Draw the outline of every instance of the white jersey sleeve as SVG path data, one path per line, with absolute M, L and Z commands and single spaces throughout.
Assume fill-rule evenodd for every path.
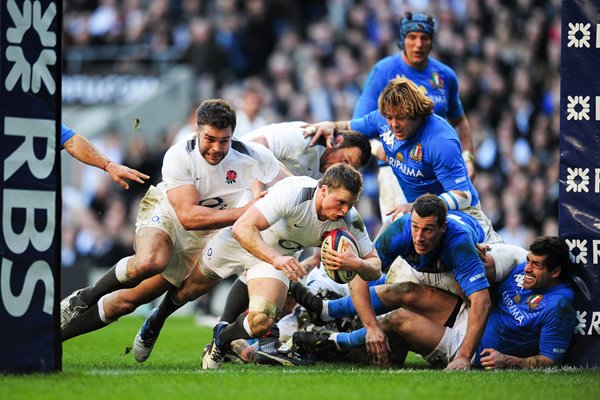
M 289 177 L 282 180 L 268 190 L 268 194 L 254 204 L 271 226 L 280 219 L 288 215 L 298 204 L 300 197 L 306 198 L 306 201 L 312 201 L 312 196 L 305 196 L 302 190 L 298 191 L 299 187 L 305 187 L 307 191 L 313 191 L 317 184 L 316 180 L 306 177 Z
M 310 138 L 304 138 L 302 126 L 307 125 L 305 122 L 298 121 L 294 122 L 290 122 L 271 124 L 256 130 L 244 137 L 243 141 L 250 141 L 256 137 L 263 136 L 267 142 L 268 147 L 278 160 L 285 165 L 288 170 L 295 176 L 308 176 L 317 179 L 321 178 L 323 174 L 320 171 L 320 159 L 326 149 L 325 146 L 320 145 L 310 146 Z
M 186 145 L 187 141 L 180 141 L 168 149 L 163 158 L 162 173 L 162 184 L 163 182 L 167 191 L 174 188 L 187 185 L 194 185 L 193 163 L 188 150 L 186 150 Z

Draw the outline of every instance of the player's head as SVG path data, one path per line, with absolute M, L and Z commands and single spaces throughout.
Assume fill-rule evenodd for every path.
M 227 154 L 231 145 L 231 141 L 236 124 L 236 114 L 235 110 L 229 103 L 224 100 L 218 99 L 210 99 L 202 102 L 196 111 L 196 119 L 199 150 L 203 158 L 210 164 L 215 165 L 222 161 Z
M 401 21 L 400 34 L 398 45 L 403 52 L 402 57 L 409 66 L 422 70 L 428 65 L 428 57 L 433 45 L 433 39 L 435 31 L 435 25 L 433 17 L 420 13 L 415 13 L 407 12 Z
M 368 138 L 358 132 L 349 130 L 344 130 L 337 132 L 334 138 L 334 145 L 332 149 L 326 149 L 320 160 L 320 171 L 324 172 L 332 165 L 339 162 L 343 162 L 348 164 L 357 169 L 364 167 L 369 161 L 371 153 L 371 146 Z
M 362 176 L 355 168 L 345 163 L 336 163 L 327 169 L 318 183 L 318 191 L 316 201 L 317 212 L 320 220 L 330 219 L 334 221 L 344 217 L 357 201 L 363 187 Z
M 434 103 L 418 88 L 416 84 L 407 78 L 398 77 L 389 81 L 381 93 L 378 99 L 378 109 L 390 126 L 397 139 L 401 140 L 405 140 L 414 134 L 417 130 L 421 122 L 423 117 L 430 115 L 433 111 Z
M 421 13 L 406 12 L 401 21 L 400 30 L 400 36 L 398 45 L 401 50 L 404 50 L 405 46 L 405 40 L 408 34 L 412 32 L 418 32 L 427 34 L 432 41 L 435 33 L 435 23 L 432 16 Z
M 558 283 L 560 279 L 568 270 L 570 266 L 569 251 L 568 246 L 564 241 L 552 236 L 537 237 L 530 246 L 525 269 L 525 276 L 523 282 L 523 288 L 528 289 L 544 289 Z
M 411 214 L 411 234 L 416 253 L 420 255 L 425 255 L 437 248 L 440 243 L 446 228 L 447 209 L 445 204 L 438 196 L 430 194 L 425 194 L 418 197 L 413 204 Z

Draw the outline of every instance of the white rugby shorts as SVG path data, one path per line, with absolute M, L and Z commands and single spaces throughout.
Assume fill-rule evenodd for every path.
M 167 281 L 177 287 L 181 286 L 182 282 L 199 262 L 204 247 L 208 241 L 217 231 L 213 230 L 207 231 L 188 231 L 182 226 L 166 196 L 162 191 L 152 185 L 141 201 L 136 222 L 136 233 L 146 228 L 157 228 L 168 234 L 173 244 L 173 253 L 167 266 L 161 274 Z
M 464 301 L 452 327 L 446 327 L 445 332 L 441 340 L 431 354 L 424 356 L 424 359 L 432 365 L 437 366 L 445 366 L 452 361 L 453 361 L 461 346 L 465 337 L 467 328 L 469 308 Z
M 202 254 L 202 261 L 201 270 L 205 275 L 214 276 L 216 275 L 222 279 L 234 274 L 245 276 L 244 282 L 254 279 L 261 278 L 271 278 L 279 280 L 288 286 L 290 282 L 283 272 L 276 269 L 270 264 L 263 261 L 255 257 L 242 248 L 240 244 L 230 235 L 228 230 L 222 230 L 209 241 Z

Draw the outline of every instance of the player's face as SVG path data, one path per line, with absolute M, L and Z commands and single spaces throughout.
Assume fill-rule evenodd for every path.
M 231 146 L 232 132 L 231 127 L 221 130 L 208 125 L 205 125 L 201 127 L 200 126 L 198 135 L 199 139 L 199 150 L 201 155 L 210 165 L 216 165 L 220 163 L 227 154 Z
M 317 203 L 317 213 L 320 220 L 327 220 L 336 221 L 344 217 L 354 205 L 358 199 L 358 196 L 352 194 L 351 192 L 344 188 L 330 189 L 324 185 L 319 188 L 319 194 L 321 197 L 320 207 Z
M 438 246 L 445 231 L 447 225 L 438 226 L 437 216 L 420 217 L 414 210 L 411 215 L 411 234 L 415 250 L 418 255 L 425 255 L 430 253 Z
M 524 270 L 525 274 L 523 282 L 523 288 L 528 290 L 535 289 L 545 289 L 556 284 L 556 279 L 560 274 L 560 268 L 557 268 L 552 271 L 549 271 L 544 264 L 545 260 L 547 256 L 541 256 L 528 252 L 526 265 Z
M 406 63 L 413 68 L 422 69 L 427 66 L 429 54 L 432 48 L 432 38 L 428 33 L 420 32 L 408 32 L 404 40 L 404 51 L 403 55 Z
M 405 140 L 409 138 L 415 134 L 423 118 L 409 118 L 401 112 L 393 112 L 393 110 L 387 110 L 383 115 L 391 129 L 396 139 L 401 140 Z
M 360 168 L 360 162 L 361 152 L 360 148 L 356 147 L 347 147 L 345 148 L 336 148 L 332 150 L 326 155 L 322 158 L 320 167 L 320 171 L 324 173 L 330 166 L 336 163 L 341 162 L 345 163 L 350 165 L 356 169 Z

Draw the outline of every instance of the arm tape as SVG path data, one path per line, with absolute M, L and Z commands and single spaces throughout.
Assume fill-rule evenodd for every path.
M 472 197 L 470 192 L 460 192 L 467 194 L 466 198 L 462 196 L 457 195 L 451 191 L 442 193 L 439 197 L 446 203 L 448 210 L 458 210 L 466 208 L 470 206 L 471 204 Z

